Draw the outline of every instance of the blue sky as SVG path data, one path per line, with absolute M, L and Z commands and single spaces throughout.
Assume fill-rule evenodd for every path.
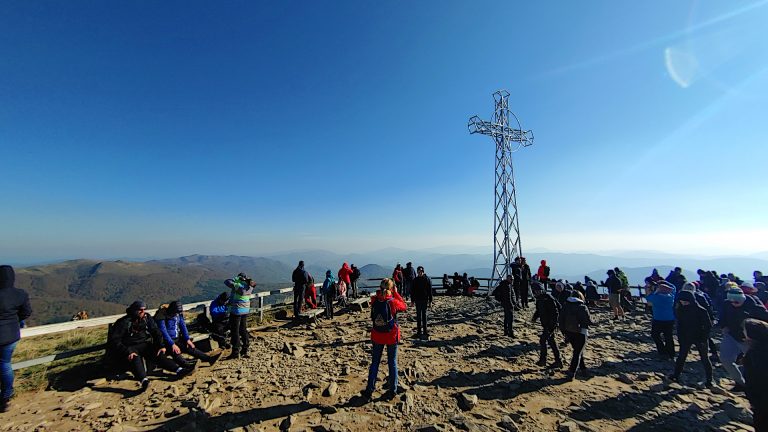
M 0 216 L 0 261 L 61 258 L 173 256 L 194 253 L 264 254 L 292 249 L 321 248 L 345 253 L 391 247 L 416 248 L 450 245 L 491 246 L 494 148 L 490 138 L 468 134 L 466 120 L 475 113 L 488 120 L 493 110 L 491 92 L 504 87 L 511 93 L 510 107 L 536 135 L 535 145 L 515 154 L 523 247 L 569 251 L 643 249 L 704 254 L 751 253 L 766 250 L 768 201 L 765 175 L 768 84 L 768 1 L 540 2 L 194 2 L 7 1 L 0 4 L 0 188 L 4 203 Z

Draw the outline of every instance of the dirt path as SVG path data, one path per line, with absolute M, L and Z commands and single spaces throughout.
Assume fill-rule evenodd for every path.
M 439 297 L 430 313 L 432 340 L 420 342 L 409 337 L 415 332 L 412 309 L 400 318 L 405 339 L 399 350 L 400 380 L 408 391 L 393 401 L 380 400 L 387 366 L 380 367 L 378 389 L 373 402 L 366 404 L 358 395 L 365 385 L 370 358 L 367 311 L 344 314 L 311 328 L 281 321 L 253 332 L 251 359 L 218 362 L 214 367 L 200 366 L 196 373 L 179 381 L 156 375 L 148 392 L 137 394 L 135 381 L 106 381 L 89 385 L 82 381 L 57 384 L 56 389 L 14 398 L 12 412 L 0 415 L 0 430 L 13 431 L 45 430 L 176 431 L 248 430 L 253 431 L 278 429 L 327 431 L 404 430 L 440 431 L 445 430 L 491 431 L 496 430 L 545 431 L 752 431 L 747 401 L 724 390 L 732 384 L 727 380 L 711 391 L 696 384 L 704 380 L 697 356 L 691 354 L 681 385 L 664 380 L 674 365 L 657 359 L 649 334 L 649 319 L 638 315 L 624 322 L 612 323 L 605 308 L 594 311 L 593 320 L 598 323 L 587 347 L 587 364 L 594 377 L 567 382 L 564 372 L 537 368 L 539 326 L 530 324 L 531 310 L 521 312 L 516 319 L 516 340 L 501 336 L 501 310 L 493 301 L 483 298 Z M 459 406 L 464 399 L 473 407 L 465 411 Z M 724 376 L 723 368 L 716 368 L 716 381 Z M 570 348 L 563 348 L 564 357 L 569 360 Z

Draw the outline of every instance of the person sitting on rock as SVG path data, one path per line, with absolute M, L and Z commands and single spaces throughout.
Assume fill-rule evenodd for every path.
M 374 391 L 379 367 L 384 348 L 386 347 L 389 372 L 389 388 L 384 399 L 393 399 L 398 392 L 397 348 L 401 338 L 401 332 L 397 320 L 397 313 L 406 311 L 407 307 L 403 299 L 397 291 L 393 280 L 385 277 L 380 284 L 380 288 L 371 300 L 371 317 L 373 324 L 371 332 L 371 339 L 373 343 L 372 357 L 366 389 L 362 393 L 365 400 L 370 400 Z
M 591 280 L 587 282 L 586 289 L 586 296 L 585 296 L 588 306 L 596 306 L 596 302 L 600 300 L 600 296 L 598 292 L 596 283 Z
M 144 302 L 136 300 L 126 310 L 126 315 L 118 319 L 112 326 L 108 334 L 107 353 L 117 364 L 127 366 L 131 371 L 143 390 L 149 386 L 144 360 L 154 363 L 166 370 L 174 372 L 180 378 L 192 372 L 192 368 L 181 366 L 166 356 L 166 349 L 163 345 L 163 336 L 154 320 L 146 314 L 146 306 Z
M 568 380 L 574 380 L 578 369 L 584 376 L 588 373 L 584 359 L 584 352 L 589 332 L 589 327 L 593 324 L 581 293 L 577 291 L 573 291 L 572 296 L 568 298 L 564 306 L 560 315 L 560 328 L 573 350 L 572 358 L 570 364 L 567 374 Z
M 536 309 L 532 318 L 532 323 L 539 319 L 542 326 L 542 333 L 539 338 L 540 352 L 540 358 L 536 365 L 541 366 L 546 366 L 547 350 L 548 343 L 553 352 L 554 362 L 550 367 L 554 369 L 559 369 L 563 367 L 560 353 L 555 338 L 555 332 L 559 322 L 559 315 L 561 310 L 561 306 L 553 296 L 542 289 L 536 289 L 534 292 L 536 300 Z
M 753 424 L 755 432 L 768 430 L 768 391 L 768 370 L 766 366 L 768 362 L 768 323 L 753 319 L 745 319 L 745 332 L 749 347 L 744 359 L 744 374 L 746 386 L 745 390 L 746 396 L 750 403 L 753 413 Z
M 311 274 L 305 290 L 305 305 L 307 309 L 317 309 L 317 294 L 314 280 Z
M 221 352 L 212 356 L 207 354 L 196 348 L 194 343 L 190 337 L 186 325 L 183 312 L 183 306 L 179 301 L 174 301 L 169 304 L 167 308 L 159 310 L 155 318 L 155 320 L 163 336 L 164 343 L 170 355 L 175 362 L 183 366 L 194 367 L 194 363 L 186 361 L 181 354 L 184 353 L 213 365 L 220 358 Z
M 708 354 L 708 341 L 712 324 L 707 310 L 698 303 L 694 294 L 684 286 L 678 296 L 675 309 L 677 320 L 677 331 L 679 347 L 679 353 L 676 361 L 674 373 L 670 378 L 674 381 L 678 381 L 683 370 L 687 356 L 692 346 L 697 348 L 706 376 L 705 384 L 708 388 L 713 386 L 712 375 L 712 367 Z
M 211 337 L 221 345 L 221 347 L 227 349 L 231 347 L 227 334 L 229 326 L 228 315 L 228 306 L 229 296 L 227 292 L 222 292 L 217 298 L 212 301 L 209 307 L 209 311 L 211 318 L 209 329 L 211 333 Z

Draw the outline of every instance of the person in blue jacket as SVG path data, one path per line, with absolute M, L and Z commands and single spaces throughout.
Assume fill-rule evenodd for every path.
M 231 346 L 227 337 L 227 331 L 229 326 L 228 317 L 229 319 L 228 309 L 229 296 L 227 292 L 222 292 L 217 298 L 212 301 L 209 307 L 209 311 L 211 319 L 211 324 L 209 329 L 211 333 L 211 337 L 219 343 L 222 348 L 227 349 L 231 347 Z
M 651 335 L 656 345 L 659 355 L 666 359 L 675 360 L 675 348 L 673 334 L 675 323 L 674 307 L 675 299 L 675 287 L 670 283 L 664 282 L 660 282 L 654 292 L 646 296 L 647 302 L 652 305 L 653 318 L 652 323 Z
M 194 342 L 190 339 L 183 314 L 183 306 L 179 301 L 174 301 L 170 303 L 165 311 L 158 314 L 155 319 L 162 334 L 164 344 L 174 361 L 182 366 L 186 365 L 191 366 L 190 362 L 183 358 L 182 353 L 185 353 L 212 365 L 220 358 L 221 352 L 212 356 L 207 354 L 196 348 Z

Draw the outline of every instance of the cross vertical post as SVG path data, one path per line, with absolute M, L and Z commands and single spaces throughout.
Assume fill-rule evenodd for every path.
M 474 116 L 469 119 L 468 127 L 470 134 L 481 134 L 491 136 L 494 140 L 496 147 L 494 196 L 494 224 L 493 231 L 494 245 L 493 264 L 489 291 L 511 272 L 510 266 L 515 256 L 522 256 L 515 181 L 512 160 L 512 153 L 516 151 L 522 146 L 526 147 L 533 144 L 533 131 L 523 131 L 517 116 L 509 110 L 508 100 L 510 93 L 505 90 L 500 90 L 493 93 L 495 109 L 492 121 L 481 120 L 478 116 Z M 510 124 L 510 114 L 514 119 L 516 128 Z

